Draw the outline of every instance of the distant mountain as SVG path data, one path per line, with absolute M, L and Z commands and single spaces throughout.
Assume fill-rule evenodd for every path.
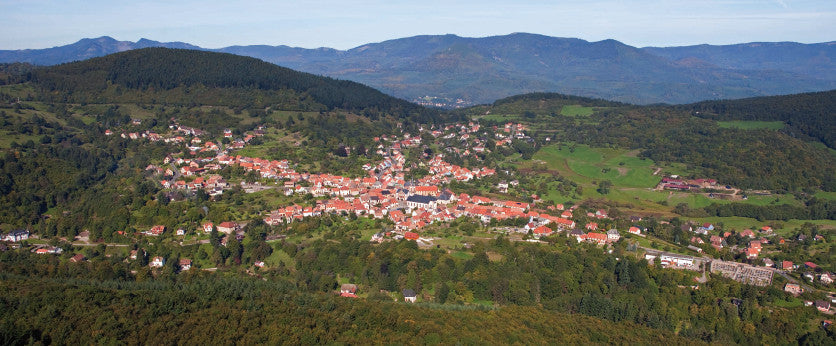
M 54 65 L 68 62 L 84 60 L 114 53 L 143 48 L 154 47 L 159 47 L 189 49 L 201 49 L 200 47 L 180 42 L 159 42 L 143 38 L 136 42 L 126 41 L 119 41 L 107 36 L 96 38 L 86 38 L 69 45 L 43 49 L 7 50 L 0 50 L 0 62 L 23 62 L 38 65 Z
M 741 70 L 766 70 L 785 71 L 816 78 L 831 80 L 836 80 L 836 42 L 831 42 L 811 44 L 804 44 L 792 42 L 757 42 L 731 45 L 703 45 L 676 47 L 646 47 L 641 49 L 653 54 L 685 64 L 692 64 L 696 62 L 701 62 L 721 68 Z
M 453 35 L 418 36 L 368 44 L 344 51 L 327 48 L 309 49 L 280 46 L 233 46 L 215 50 L 259 59 L 301 71 L 360 82 L 392 95 L 421 103 L 450 106 L 492 102 L 503 97 L 532 92 L 556 92 L 639 104 L 662 103 L 689 103 L 703 100 L 740 98 L 828 90 L 836 88 L 835 63 L 832 57 L 836 48 L 833 44 L 808 45 L 795 43 L 747 44 L 732 46 L 708 46 L 661 48 L 637 48 L 612 40 L 593 42 L 570 38 L 558 38 L 532 34 L 517 33 L 508 35 L 480 38 L 464 38 Z M 182 43 L 162 43 L 146 40 L 133 43 L 99 38 L 109 44 L 94 44 L 85 39 L 72 45 L 42 50 L 0 51 L 0 62 L 23 61 L 38 64 L 51 64 L 90 57 L 106 50 L 126 50 L 139 45 L 186 45 Z M 775 51 L 783 49 L 789 52 L 770 53 L 766 46 Z M 191 46 L 182 48 L 199 49 Z

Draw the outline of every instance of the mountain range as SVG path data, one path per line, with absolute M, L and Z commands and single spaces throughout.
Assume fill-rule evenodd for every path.
M 785 94 L 836 89 L 836 42 L 805 44 L 788 42 L 768 43 L 750 43 L 722 46 L 703 45 L 682 47 L 633 47 L 614 40 L 593 42 L 572 38 L 562 38 L 522 33 L 480 38 L 469 38 L 452 35 L 418 36 L 368 44 L 347 50 L 324 48 L 310 49 L 282 46 L 254 45 L 207 49 L 181 42 L 160 42 L 144 39 L 135 42 L 119 41 L 109 37 L 81 40 L 73 44 L 45 49 L 0 51 L 0 62 L 26 62 L 38 65 L 54 65 L 138 48 L 159 47 L 208 50 L 253 57 L 296 70 L 363 83 L 391 95 L 420 103 L 451 107 L 490 102 L 500 98 L 528 92 L 547 91 L 640 104 L 663 103 L 685 103 L 707 100 Z

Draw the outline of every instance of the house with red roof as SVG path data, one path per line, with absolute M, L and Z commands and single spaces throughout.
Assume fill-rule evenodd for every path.
M 533 233 L 536 237 L 547 236 L 551 235 L 554 231 L 550 228 L 545 226 L 540 226 L 535 228 L 534 227 Z
M 223 233 L 230 234 L 233 232 L 237 231 L 238 227 L 237 223 L 229 221 L 225 221 L 218 225 L 218 231 Z
M 590 232 L 586 234 L 585 240 L 588 242 L 597 243 L 595 244 L 601 245 L 605 244 L 607 241 L 607 235 L 600 233 Z

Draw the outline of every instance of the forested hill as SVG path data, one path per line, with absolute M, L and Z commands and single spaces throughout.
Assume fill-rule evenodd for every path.
M 698 116 L 709 119 L 726 120 L 782 121 L 787 125 L 790 132 L 820 141 L 832 148 L 836 149 L 836 90 L 780 96 L 752 98 L 734 100 L 708 101 L 676 107 L 693 111 Z
M 27 78 L 42 89 L 44 97 L 60 98 L 46 101 L 99 103 L 118 102 L 137 102 L 239 106 L 243 101 L 253 106 L 267 105 L 269 101 L 286 103 L 290 100 L 303 104 L 315 103 L 331 109 L 359 110 L 373 108 L 392 114 L 425 113 L 431 112 L 417 105 L 384 94 L 374 89 L 355 82 L 334 79 L 296 71 L 271 64 L 257 59 L 230 54 L 180 49 L 146 48 L 35 70 Z
M 708 102 L 678 106 L 664 105 L 640 106 L 552 93 L 537 93 L 515 96 L 489 104 L 456 111 L 479 119 L 483 125 L 501 125 L 509 119 L 519 119 L 531 125 L 536 136 L 547 136 L 558 141 L 578 143 L 601 147 L 616 147 L 640 150 L 640 155 L 658 162 L 683 163 L 703 176 L 709 176 L 732 185 L 752 189 L 799 191 L 803 189 L 818 188 L 836 192 L 836 177 L 832 173 L 836 166 L 836 157 L 825 148 L 815 145 L 814 140 L 832 144 L 836 129 L 834 91 L 817 93 L 727 101 Z M 775 120 L 774 127 L 763 127 L 761 123 L 744 120 Z M 743 120 L 722 123 L 716 120 Z

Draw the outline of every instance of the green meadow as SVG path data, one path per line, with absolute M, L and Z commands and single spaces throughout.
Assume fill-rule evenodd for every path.
M 714 203 L 725 204 L 732 201 L 716 198 L 710 198 L 703 194 L 664 190 L 660 191 L 653 189 L 666 174 L 687 172 L 684 167 L 660 165 L 651 160 L 637 157 L 637 152 L 622 149 L 594 148 L 584 145 L 576 145 L 572 151 L 569 145 L 560 146 L 556 144 L 543 148 L 534 155 L 532 160 L 518 164 L 518 168 L 527 168 L 546 174 L 558 173 L 582 186 L 582 194 L 576 197 L 581 199 L 596 198 L 605 198 L 613 201 L 632 204 L 635 211 L 649 211 L 667 214 L 678 204 L 685 203 L 691 208 L 703 208 Z M 747 200 L 738 202 L 758 205 L 772 205 L 781 204 L 802 205 L 792 194 L 784 195 L 749 195 Z M 555 189 L 551 189 L 543 198 L 559 203 L 578 200 L 572 196 L 563 196 Z M 607 180 L 614 184 L 606 195 L 599 194 L 597 182 Z M 836 194 L 823 193 L 821 198 L 836 198 Z
M 637 187 L 652 188 L 661 180 L 661 176 L 653 176 L 653 160 L 638 158 L 635 151 L 631 151 L 615 149 L 594 148 L 584 145 L 578 145 L 572 150 L 567 146 L 552 145 L 543 148 L 533 156 L 534 160 L 542 161 L 551 170 L 555 170 L 580 183 L 590 183 L 601 180 L 610 180 L 617 187 Z
M 566 105 L 561 108 L 560 115 L 571 116 L 589 116 L 593 114 L 596 108 L 592 107 L 588 107 L 577 105 Z

